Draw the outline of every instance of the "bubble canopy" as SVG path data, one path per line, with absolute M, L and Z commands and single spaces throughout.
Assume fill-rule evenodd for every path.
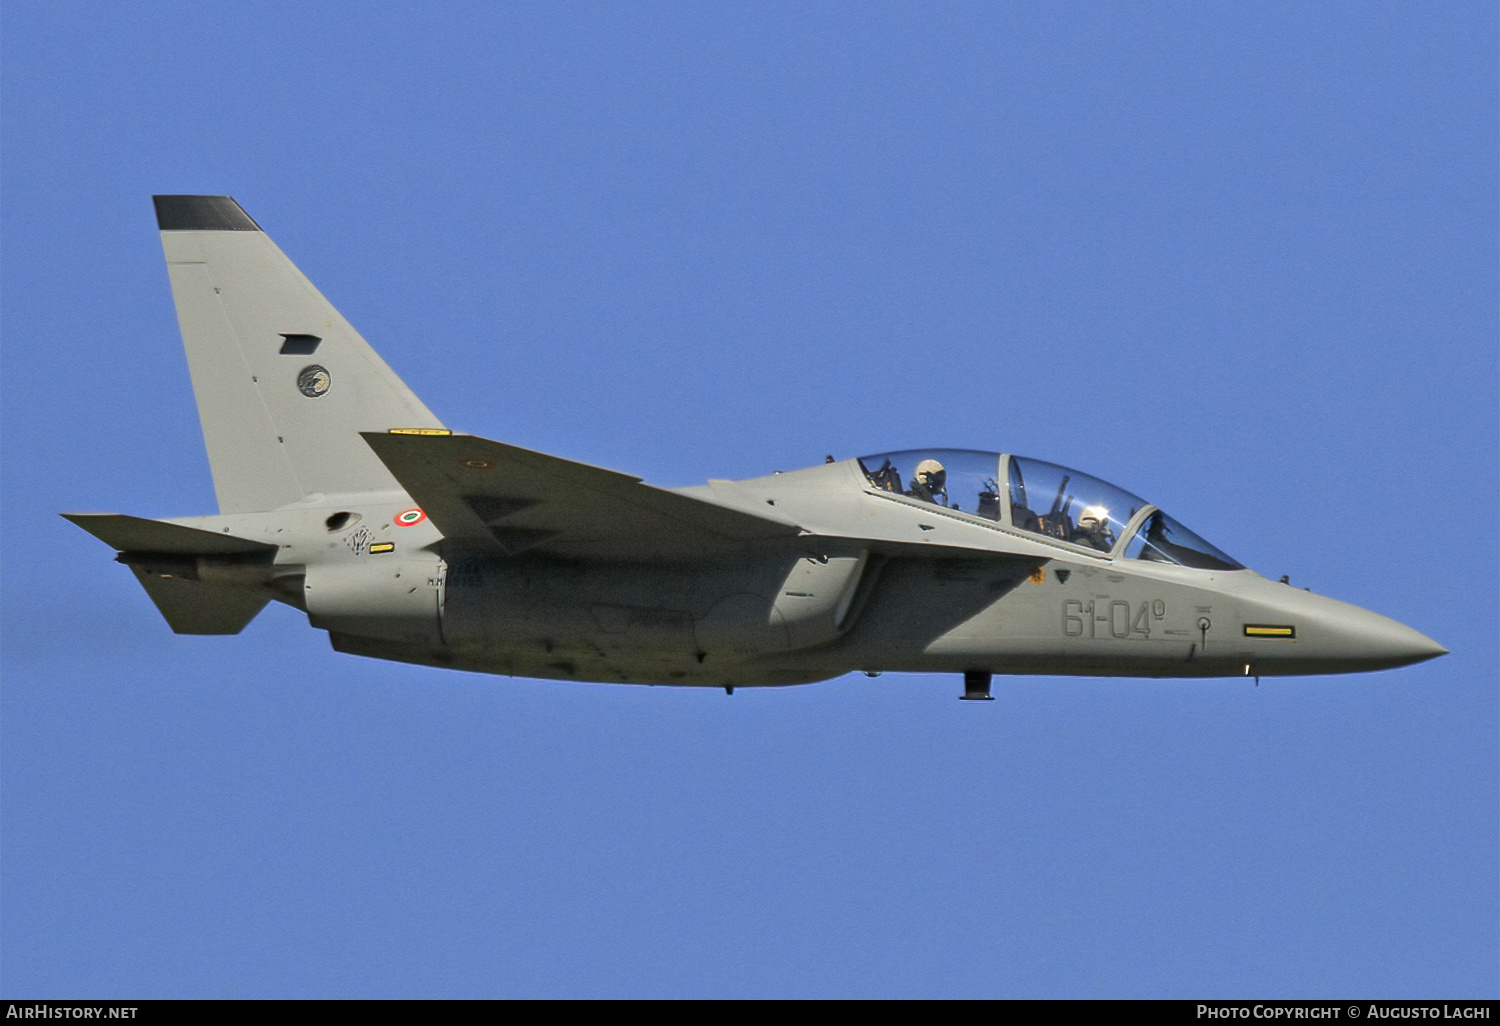
M 1079 471 L 1038 460 L 1008 454 L 956 449 L 919 449 L 864 456 L 857 460 L 872 489 L 935 505 L 1102 555 L 1169 563 L 1206 570 L 1239 570 L 1245 567 L 1140 497 Z

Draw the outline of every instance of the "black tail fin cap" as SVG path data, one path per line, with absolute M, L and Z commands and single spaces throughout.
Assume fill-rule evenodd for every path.
M 160 231 L 262 231 L 231 196 L 158 195 L 153 197 Z

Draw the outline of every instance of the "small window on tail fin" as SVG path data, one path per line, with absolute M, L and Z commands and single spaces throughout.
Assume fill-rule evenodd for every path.
M 284 341 L 279 351 L 279 355 L 293 355 L 304 356 L 313 354 L 322 340 L 319 336 L 304 334 L 296 334 L 280 333 Z

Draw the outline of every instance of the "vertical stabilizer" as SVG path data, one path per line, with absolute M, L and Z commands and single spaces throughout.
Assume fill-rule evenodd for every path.
M 307 494 L 397 490 L 400 486 L 359 435 L 361 431 L 384 432 L 392 428 L 439 428 L 443 426 L 230 196 L 155 196 L 155 202 L 171 283 L 221 513 L 265 511 L 299 500 Z

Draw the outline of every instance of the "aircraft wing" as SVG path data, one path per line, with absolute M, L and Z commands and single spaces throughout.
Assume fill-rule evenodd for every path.
M 631 560 L 684 558 L 753 540 L 797 536 L 802 529 L 787 520 L 739 511 L 644 484 L 640 478 L 473 436 L 366 432 L 362 436 L 394 476 L 446 537 L 477 549 L 512 555 L 527 551 L 584 558 Z

